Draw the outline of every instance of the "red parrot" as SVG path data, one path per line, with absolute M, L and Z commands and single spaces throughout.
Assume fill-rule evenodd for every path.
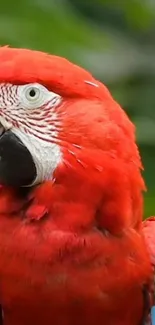
M 3 325 L 144 325 L 150 310 L 150 296 L 152 280 L 152 268 L 143 230 L 142 218 L 143 214 L 143 193 L 145 186 L 141 173 L 142 165 L 135 139 L 135 128 L 125 113 L 112 97 L 106 87 L 86 71 L 63 58 L 32 50 L 0 47 L 0 182 L 1 186 L 0 191 L 0 303 L 3 308 Z

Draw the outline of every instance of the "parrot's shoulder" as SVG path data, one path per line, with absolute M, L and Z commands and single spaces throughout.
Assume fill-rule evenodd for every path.
M 147 219 L 143 222 L 143 231 L 146 242 L 149 250 L 152 264 L 155 266 L 155 217 L 151 217 Z
M 143 223 L 143 231 L 146 243 L 149 251 L 151 262 L 153 269 L 153 273 L 154 275 L 155 263 L 155 217 L 149 217 L 151 218 L 147 218 Z M 155 286 L 154 277 L 153 275 L 151 291 L 152 293 L 152 304 L 153 306 L 155 303 L 155 298 L 154 294 L 155 290 L 154 291 Z M 151 324 L 155 324 L 155 316 L 154 312 L 155 308 L 154 306 L 152 307 L 151 316 Z

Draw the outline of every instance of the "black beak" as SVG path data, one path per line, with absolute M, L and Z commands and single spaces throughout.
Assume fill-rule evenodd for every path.
M 9 131 L 4 132 L 0 138 L 0 184 L 3 185 L 16 187 L 27 186 L 31 184 L 35 180 L 37 173 L 35 165 L 31 154 L 27 148 L 17 136 L 9 130 Z

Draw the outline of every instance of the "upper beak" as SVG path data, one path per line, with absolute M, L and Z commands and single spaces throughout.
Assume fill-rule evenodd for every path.
M 7 121 L 4 117 L 0 116 L 0 184 L 8 186 L 20 187 L 25 186 L 29 186 L 29 184 L 32 184 L 36 177 L 36 167 L 31 154 L 27 148 L 23 143 L 19 136 L 13 133 L 13 125 Z

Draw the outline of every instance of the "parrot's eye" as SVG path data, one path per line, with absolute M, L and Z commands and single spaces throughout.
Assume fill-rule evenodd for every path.
M 57 102 L 57 99 L 61 99 L 59 95 L 48 90 L 47 88 L 40 84 L 34 83 L 36 84 L 28 84 L 23 86 L 19 86 L 18 88 L 19 98 L 20 96 L 20 101 L 23 107 L 31 109 L 38 108 L 44 105 L 49 102 L 52 104 Z
M 39 89 L 35 88 L 36 87 L 32 87 L 28 89 L 27 88 L 26 94 L 26 98 L 31 101 L 32 100 L 36 100 L 36 98 L 38 98 L 40 94 L 40 93 Z

